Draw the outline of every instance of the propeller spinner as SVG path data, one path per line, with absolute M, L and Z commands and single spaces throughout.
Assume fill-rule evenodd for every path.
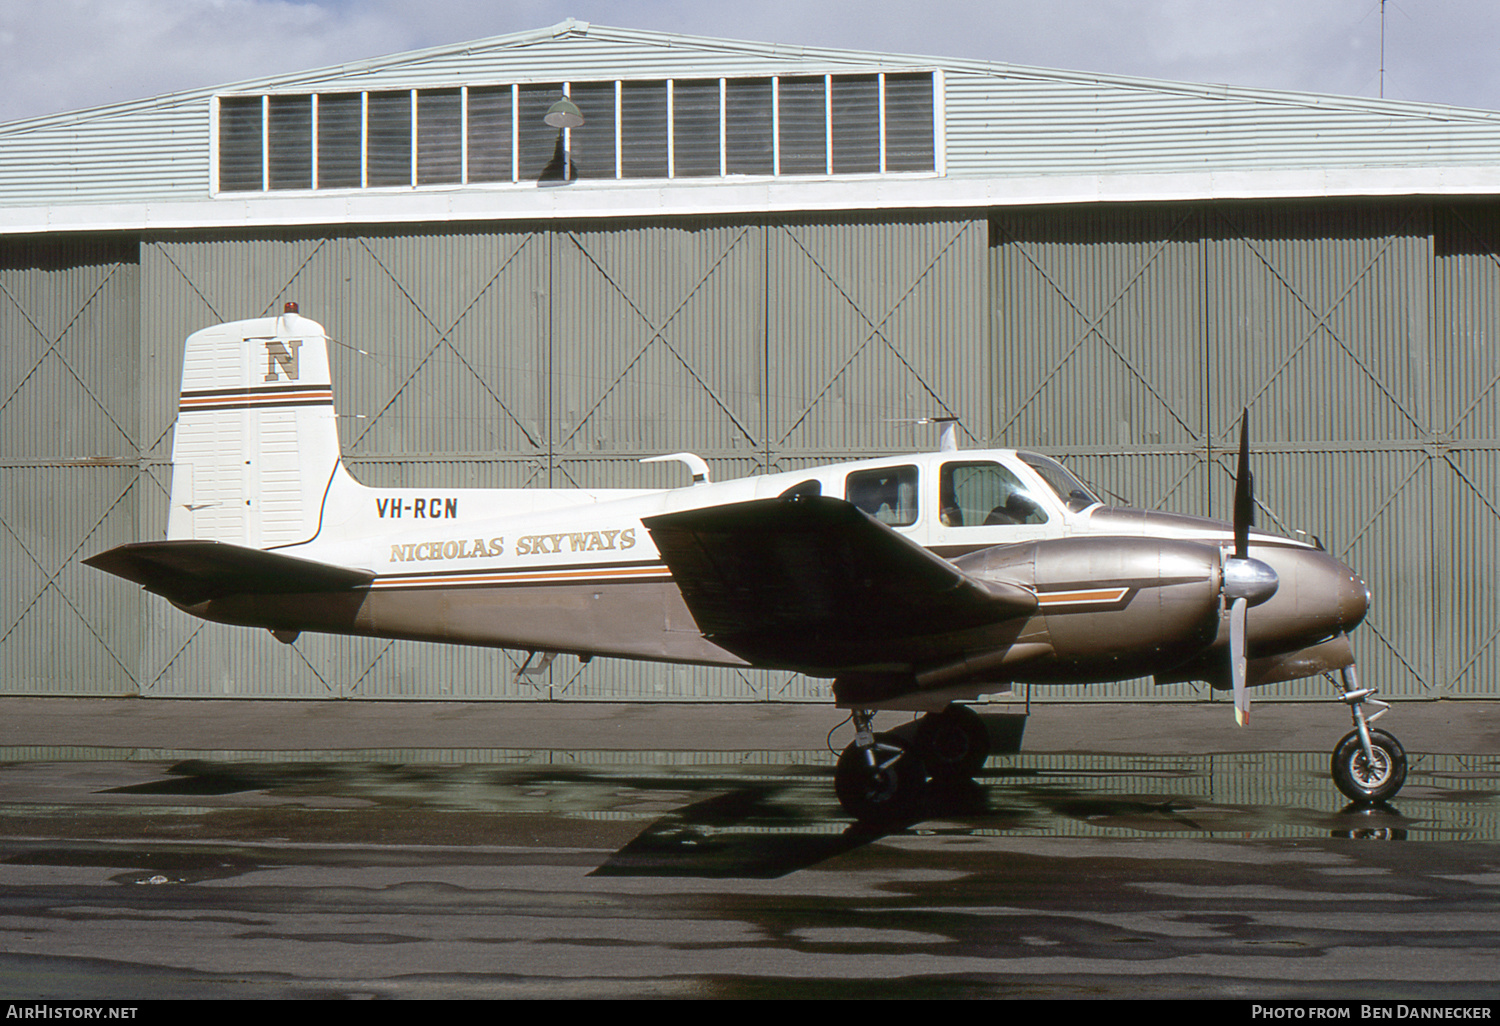
M 1250 701 L 1246 682 L 1248 658 L 1246 641 L 1248 608 L 1266 601 L 1276 592 L 1279 582 L 1271 565 L 1248 556 L 1249 529 L 1254 523 L 1253 477 L 1249 469 L 1248 414 L 1247 408 L 1242 415 L 1239 456 L 1233 506 L 1234 549 L 1224 560 L 1222 593 L 1229 606 L 1230 622 L 1230 666 L 1236 721 L 1241 727 L 1248 723 Z

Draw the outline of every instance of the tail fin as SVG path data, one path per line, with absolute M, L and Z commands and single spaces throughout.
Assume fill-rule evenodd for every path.
M 340 468 L 336 413 L 333 404 L 326 335 L 321 324 L 299 316 L 291 303 L 287 314 L 222 324 L 193 333 L 186 341 L 179 410 L 173 446 L 173 473 L 167 539 L 204 539 L 263 549 L 309 542 L 319 531 L 325 495 Z

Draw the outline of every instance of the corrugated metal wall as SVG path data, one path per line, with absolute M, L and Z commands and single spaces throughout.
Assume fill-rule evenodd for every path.
M 600 224 L 563 231 L 518 229 L 230 239 L 158 238 L 141 246 L 142 332 L 154 380 L 141 384 L 154 481 L 164 486 L 182 338 L 206 324 L 273 311 L 290 298 L 338 339 L 331 359 L 344 448 L 352 473 L 371 485 L 556 486 L 662 486 L 684 483 L 680 466 L 638 464 L 639 457 L 687 449 L 707 457 L 719 478 L 934 442 L 909 419 L 983 407 L 987 329 L 983 304 L 987 234 L 984 222 L 964 219 L 868 222 L 826 219 L 801 223 Z M 142 694 L 402 697 L 782 700 L 827 697 L 827 684 L 794 675 L 561 659 L 545 675 L 513 684 L 516 655 L 431 645 L 305 636 L 289 649 L 262 633 L 201 623 L 149 599 L 138 689 Z M 141 517 L 146 537 L 163 530 L 165 490 L 156 486 Z
M 1488 587 L 1500 499 L 1495 480 L 1494 350 L 1500 233 L 1494 207 L 1438 208 L 1419 203 L 1285 203 L 1004 213 L 992 226 L 997 362 L 1004 368 L 995 388 L 997 443 L 1048 445 L 1104 490 L 1148 508 L 1227 516 L 1240 411 L 1251 410 L 1260 526 L 1283 532 L 1306 530 L 1361 573 L 1376 596 L 1370 616 L 1355 638 L 1363 679 L 1391 697 L 1495 696 L 1499 612 Z M 1319 679 L 1277 686 L 1277 696 L 1326 696 L 1330 689 Z M 1156 694 L 1148 683 L 1075 691 L 1081 695 Z
M 138 418 L 139 339 L 137 334 L 139 279 L 134 243 L 15 239 L 0 249 L 0 569 L 0 690 L 37 694 L 122 693 L 132 691 L 141 640 L 142 597 L 132 589 L 101 589 L 95 573 L 77 563 L 81 557 L 138 538 L 140 424 Z
M 1495 568 L 1500 561 L 1500 348 L 1500 206 L 1462 203 L 1441 208 L 1435 212 L 1434 355 L 1429 372 L 1432 384 L 1431 437 L 1426 447 L 1436 499 L 1430 515 L 1438 529 L 1430 543 L 1438 634 L 1435 639 L 1433 661 L 1444 693 L 1460 697 L 1494 697 L 1500 686 L 1500 617 L 1496 602 Z
M 516 654 L 310 635 L 288 648 L 259 632 L 200 623 L 77 561 L 114 544 L 163 534 L 182 338 L 206 324 L 274 311 L 289 298 L 330 329 L 343 444 L 353 473 L 372 485 L 679 485 L 681 467 L 637 464 L 641 455 L 698 450 L 722 477 L 934 445 L 934 430 L 911 421 L 943 412 L 962 416 L 967 444 L 1019 444 L 1055 452 L 1111 495 L 1145 507 L 1224 514 L 1239 410 L 1251 407 L 1263 526 L 1313 531 L 1371 582 L 1377 603 L 1356 639 L 1365 678 L 1391 696 L 1497 696 L 1500 616 L 1488 573 L 1500 544 L 1500 474 L 1495 334 L 1500 324 L 1500 208 L 1490 205 L 1285 203 L 1005 211 L 987 220 L 936 217 L 639 223 L 232 237 L 175 234 L 124 244 L 82 240 L 7 244 L 0 259 L 0 469 L 7 485 L 0 497 L 0 692 L 375 697 L 796 700 L 827 697 L 826 684 L 788 675 L 560 659 L 546 675 L 513 684 Z M 1086 698 L 1193 698 L 1203 692 L 1133 683 L 1063 692 Z M 1277 687 L 1276 695 L 1323 695 L 1317 682 Z

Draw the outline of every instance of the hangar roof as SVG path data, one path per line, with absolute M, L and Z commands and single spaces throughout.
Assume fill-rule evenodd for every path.
M 608 28 L 570 20 L 553 27 L 0 125 L 0 233 L 834 210 L 969 208 L 1048 203 L 1329 196 L 1500 195 L 1500 113 L 1424 104 L 1086 74 L 980 61 L 788 46 Z M 541 119 L 565 91 L 584 113 L 584 124 L 564 134 Z

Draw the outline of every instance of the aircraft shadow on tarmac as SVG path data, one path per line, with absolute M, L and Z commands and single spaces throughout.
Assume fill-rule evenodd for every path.
M 1391 804 L 1345 806 L 1334 814 L 1283 802 L 1280 784 L 1266 780 L 1267 793 L 1253 801 L 1227 805 L 1192 797 L 1197 768 L 1151 769 L 1150 777 L 1179 779 L 1189 795 L 1144 793 L 1122 794 L 1101 780 L 1096 788 L 1063 766 L 1047 769 L 994 763 L 976 779 L 930 784 L 915 815 L 905 820 L 851 824 L 838 833 L 827 832 L 827 809 L 803 808 L 806 796 L 783 784 L 739 788 L 689 804 L 657 820 L 595 870 L 595 875 L 775 878 L 817 864 L 886 837 L 916 829 L 924 833 L 1018 832 L 1057 835 L 1099 831 L 1158 836 L 1275 833 L 1282 828 L 1350 839 L 1405 840 L 1412 821 Z M 993 754 L 1020 754 L 1025 716 L 986 714 Z
M 853 823 L 837 835 L 808 829 L 810 822 L 791 812 L 790 803 L 776 801 L 790 789 L 781 787 L 740 788 L 692 804 L 652 824 L 590 875 L 610 876 L 675 876 L 773 878 L 815 865 L 894 833 L 904 832 L 921 820 L 937 814 L 983 815 L 987 812 L 985 790 L 972 780 L 963 780 L 929 788 L 916 817 L 875 823 Z M 1026 720 L 1025 715 L 989 714 L 983 718 L 990 734 L 992 753 L 1019 753 Z M 896 727 L 894 733 L 911 735 L 916 723 Z M 762 829 L 743 829 L 753 823 Z
M 1413 764 L 1414 788 L 1392 805 L 1334 807 L 1328 801 L 1326 761 L 1300 752 L 1183 757 L 1017 754 L 1009 744 L 975 779 L 929 788 L 915 814 L 907 820 L 874 824 L 851 823 L 833 802 L 831 765 L 744 765 L 691 761 L 600 762 L 588 753 L 542 753 L 510 763 L 431 764 L 367 761 L 277 763 L 186 760 L 167 768 L 167 778 L 110 790 L 135 796 L 227 796 L 250 792 L 247 802 L 275 819 L 308 802 L 465 817 L 471 843 L 519 817 L 642 819 L 648 824 L 593 871 L 594 875 L 772 879 L 814 866 L 897 834 L 1192 838 L 1314 837 L 1380 840 L 1498 840 L 1500 830 L 1500 758 L 1418 756 Z M 329 806 L 321 816 L 351 815 Z
M 1109 834 L 1190 837 L 1235 836 L 1238 830 L 1224 826 L 1222 809 L 1200 819 L 1194 801 L 1158 796 L 1112 796 L 1059 785 L 1030 769 L 987 773 L 981 782 L 967 781 L 930 790 L 916 816 L 905 820 L 871 824 L 853 823 L 838 833 L 818 833 L 773 786 L 737 789 L 689 805 L 652 823 L 589 875 L 770 879 L 805 869 L 890 836 L 914 831 L 926 834 L 1006 833 L 1056 835 L 1075 833 L 1068 826 L 1090 828 Z M 1274 820 L 1324 836 L 1362 840 L 1405 840 L 1414 822 L 1392 805 L 1364 806 L 1350 804 L 1333 814 L 1311 810 L 1236 810 L 1235 819 L 1264 825 Z

